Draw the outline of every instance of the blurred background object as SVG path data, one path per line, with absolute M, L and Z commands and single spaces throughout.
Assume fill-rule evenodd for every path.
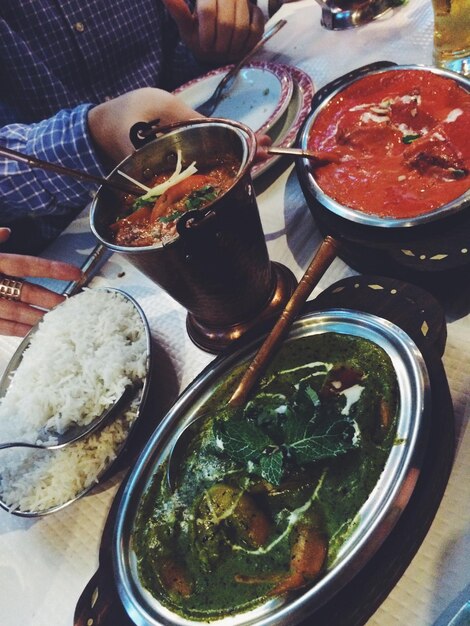
M 434 52 L 433 59 L 436 66 L 454 71 L 470 77 L 470 0 L 433 0 L 434 20 Z

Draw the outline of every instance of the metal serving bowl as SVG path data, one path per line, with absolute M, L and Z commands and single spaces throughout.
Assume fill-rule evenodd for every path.
M 405 507 L 415 486 L 427 439 L 431 401 L 430 383 L 425 362 L 418 348 L 406 333 L 390 322 L 370 314 L 340 309 L 332 309 L 321 312 L 305 314 L 296 321 L 287 341 L 292 342 L 304 337 L 326 332 L 342 333 L 367 339 L 375 343 L 387 352 L 394 366 L 398 383 L 399 401 L 396 440 L 400 444 L 393 446 L 379 481 L 357 515 L 358 522 L 353 532 L 342 546 L 336 559 L 321 578 L 310 586 L 291 595 L 270 600 L 253 610 L 213 621 L 217 624 L 271 626 L 279 624 L 296 624 L 320 607 L 354 577 L 375 553 L 390 533 Z M 182 617 L 167 609 L 143 587 L 139 578 L 133 546 L 133 531 L 138 507 L 158 468 L 165 460 L 174 441 L 214 391 L 217 386 L 234 368 L 251 359 L 259 343 L 259 339 L 247 343 L 211 364 L 180 397 L 147 444 L 121 492 L 121 498 L 117 505 L 111 548 L 114 581 L 124 608 L 136 626 L 180 626 L 200 623 Z
M 331 235 L 343 241 L 339 256 L 358 272 L 378 274 L 412 282 L 438 294 L 452 292 L 465 280 L 470 264 L 470 188 L 461 196 L 434 210 L 412 218 L 389 218 L 363 212 L 341 204 L 323 191 L 316 180 L 310 162 L 306 159 L 298 159 L 296 163 L 297 175 L 308 206 L 319 229 L 325 235 Z M 304 125 L 299 138 L 300 147 L 307 148 L 312 127 L 319 113 L 349 85 L 371 74 L 384 74 L 388 72 L 416 70 L 433 73 L 454 81 L 470 92 L 470 80 L 451 72 L 431 67 L 411 66 L 400 66 L 384 61 L 359 68 L 331 82 L 316 93 L 313 101 L 312 110 Z
M 303 183 L 303 188 L 309 200 L 319 203 L 335 214 L 351 222 L 362 225 L 390 229 L 414 227 L 441 219 L 456 213 L 469 206 L 470 202 L 470 186 L 465 193 L 451 201 L 433 210 L 411 218 L 397 218 L 385 217 L 351 208 L 338 202 L 323 191 L 316 179 L 308 159 L 303 159 L 299 170 Z M 451 80 L 470 92 L 470 79 L 464 77 L 453 72 L 438 68 L 413 65 L 403 66 L 392 65 L 388 64 L 376 64 L 359 69 L 339 78 L 326 86 L 318 92 L 314 100 L 311 113 L 304 124 L 300 137 L 300 148 L 307 149 L 309 138 L 316 120 L 325 108 L 334 100 L 341 97 L 341 93 L 348 87 L 366 76 L 396 72 L 418 71 L 435 74 Z

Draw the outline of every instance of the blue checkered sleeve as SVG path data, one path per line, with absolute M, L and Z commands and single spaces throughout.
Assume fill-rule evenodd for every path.
M 34 156 L 39 159 L 56 163 L 71 168 L 83 170 L 101 177 L 105 172 L 96 155 L 87 128 L 87 113 L 92 104 L 84 104 L 71 109 L 63 110 L 51 118 L 32 124 L 10 124 L 0 129 L 0 143 L 10 148 Z M 11 160 L 0 160 L 0 212 L 3 223 L 9 223 L 21 217 L 30 215 L 43 216 L 53 214 L 70 214 L 83 208 L 90 199 L 90 194 L 93 190 L 89 183 L 36 168 L 31 169 L 28 165 Z

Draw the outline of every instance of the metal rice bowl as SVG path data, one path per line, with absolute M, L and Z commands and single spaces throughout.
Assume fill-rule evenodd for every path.
M 113 418 L 113 422 L 121 418 L 128 411 L 132 410 L 134 414 L 128 425 L 128 432 L 121 443 L 115 446 L 113 458 L 109 460 L 94 479 L 89 481 L 80 491 L 72 494 L 64 501 L 48 508 L 37 510 L 12 509 L 5 502 L 0 488 L 0 508 L 15 516 L 33 518 L 49 515 L 63 509 L 87 494 L 99 484 L 111 476 L 115 465 L 119 463 L 125 452 L 129 439 L 140 420 L 149 390 L 151 366 L 151 339 L 150 328 L 145 314 L 137 301 L 124 291 L 113 288 L 105 288 L 106 291 L 118 293 L 133 305 L 139 315 L 145 337 L 147 360 L 147 372 L 142 384 L 136 391 L 128 407 L 123 409 L 121 413 Z M 21 362 L 24 352 L 28 347 L 34 334 L 38 330 L 39 322 L 30 331 L 21 342 L 11 359 L 0 381 L 0 400 L 6 394 L 11 379 Z M 82 445 L 86 447 L 88 439 L 101 435 L 99 432 L 90 434 L 74 445 Z M 52 455 L 57 452 L 45 450 L 41 454 Z M 105 425 L 102 430 L 105 430 L 111 425 Z M 63 453 L 68 449 L 64 448 Z

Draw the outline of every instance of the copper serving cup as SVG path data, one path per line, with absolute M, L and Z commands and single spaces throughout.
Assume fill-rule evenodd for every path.
M 127 158 L 111 173 L 110 178 L 121 178 L 116 170 L 120 170 L 138 180 L 144 181 L 158 172 L 171 169 L 177 150 L 181 150 L 184 165 L 196 161 L 196 166 L 218 154 L 228 154 L 236 158 L 241 166 L 230 188 L 201 210 L 188 211 L 177 222 L 177 237 L 148 246 L 136 247 L 116 245 L 110 238 L 109 225 L 115 221 L 117 199 L 113 192 L 101 187 L 92 204 L 90 218 L 92 231 L 107 248 L 126 255 L 129 260 L 188 310 L 187 325 L 189 335 L 196 344 L 206 350 L 217 352 L 247 331 L 274 318 L 280 311 L 292 293 L 296 281 L 290 270 L 279 264 L 270 262 L 262 228 L 250 172 L 256 154 L 256 137 L 249 128 L 239 123 L 226 120 L 213 119 L 209 120 L 194 120 L 169 126 Z

